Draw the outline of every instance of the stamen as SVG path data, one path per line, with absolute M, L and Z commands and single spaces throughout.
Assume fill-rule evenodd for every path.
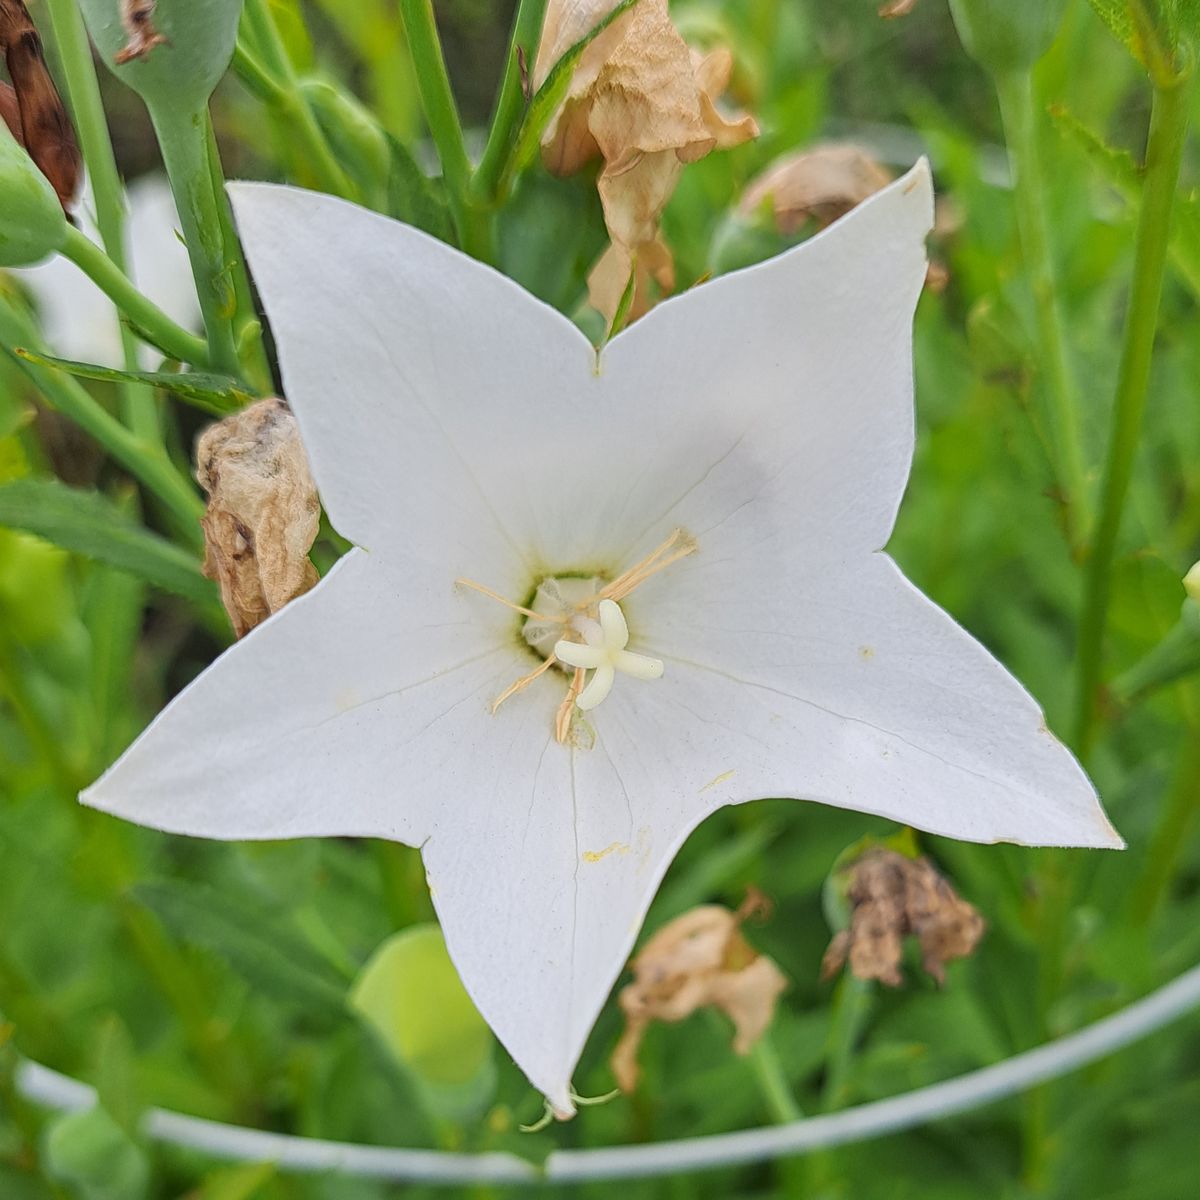
M 475 581 L 460 577 L 455 580 L 455 584 L 468 587 L 481 593 L 515 611 L 528 617 L 552 623 L 566 623 L 566 616 L 550 616 L 514 603 L 495 591 Z
M 517 680 L 502 692 L 493 702 L 490 710 L 494 714 L 503 703 L 512 696 L 523 690 L 548 670 L 556 664 L 558 660 L 552 653 L 544 662 L 533 671 Z
M 677 528 L 664 542 L 643 559 L 604 587 L 598 594 L 598 598 L 620 601 L 655 574 L 683 558 L 695 552 L 697 545 L 683 529 Z
M 555 728 L 556 740 L 561 744 L 566 744 L 570 731 L 576 701 L 584 686 L 585 668 L 576 668 L 572 681 L 567 694 L 559 708 L 556 715 Z

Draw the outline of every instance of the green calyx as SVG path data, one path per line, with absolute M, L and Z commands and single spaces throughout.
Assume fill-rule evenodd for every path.
M 117 58 L 129 40 L 121 19 L 121 0 L 80 0 L 80 6 L 91 36 L 104 63 L 115 75 L 141 96 L 152 109 L 160 105 L 192 112 L 204 106 L 229 65 L 236 41 L 243 0 L 159 0 L 153 15 L 155 29 L 165 40 L 143 56 L 118 65 Z
M 0 121 L 0 267 L 20 267 L 39 262 L 58 250 L 65 241 L 67 233 L 66 218 L 54 190 L 26 152 L 11 135 L 4 124 Z

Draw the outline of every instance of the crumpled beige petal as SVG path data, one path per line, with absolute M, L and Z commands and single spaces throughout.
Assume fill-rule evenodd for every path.
M 672 253 L 657 232 L 655 237 L 639 246 L 635 256 L 623 244 L 611 243 L 587 277 L 589 302 L 597 310 L 606 314 L 611 323 L 629 284 L 631 272 L 635 274 L 634 291 L 627 318 L 632 321 L 645 314 L 661 296 L 670 294 L 675 285 L 675 271 Z
M 620 992 L 619 1002 L 628 1024 L 612 1055 L 611 1066 L 621 1091 L 632 1092 L 640 1074 L 636 1056 L 646 1029 L 653 1020 L 678 1022 L 702 1007 L 712 1005 L 725 1012 L 735 1026 L 734 1051 L 745 1055 L 769 1026 L 778 997 L 788 982 L 774 962 L 753 949 L 741 933 L 740 925 L 750 914 L 764 910 L 764 899 L 753 891 L 736 913 L 718 905 L 703 905 L 668 923 L 651 938 L 631 963 L 635 980 Z
M 780 158 L 748 186 L 739 205 L 742 216 L 753 217 L 768 203 L 779 231 L 790 236 L 811 220 L 824 228 L 892 181 L 892 175 L 861 147 L 848 143 L 825 143 L 811 149 Z
M 914 935 L 920 943 L 924 969 L 940 984 L 944 983 L 946 962 L 971 954 L 987 927 L 979 911 L 960 897 L 927 858 L 913 859 L 892 850 L 878 849 L 867 852 L 851 868 L 851 881 L 846 895 L 853 909 L 849 928 L 836 934 L 824 956 L 821 969 L 822 979 L 832 978 L 848 961 L 852 974 L 863 980 L 875 979 L 895 988 L 902 984 L 901 966 L 904 937 Z
M 665 280 L 674 270 L 661 264 L 667 248 L 658 235 L 659 221 L 684 164 L 698 160 L 717 148 L 729 148 L 757 135 L 758 126 L 750 115 L 728 119 L 716 109 L 716 99 L 727 87 L 732 70 L 732 56 L 722 48 L 704 56 L 689 49 L 669 18 L 667 0 L 642 0 L 599 35 L 585 51 L 575 69 L 567 97 L 549 125 L 542 144 L 546 167 L 559 176 L 572 174 L 598 155 L 605 162 L 597 182 L 610 237 L 617 254 L 609 253 L 598 267 L 603 286 L 590 286 L 590 300 L 611 322 L 635 264 L 645 261 L 640 249 L 655 242 L 644 279 Z M 535 87 L 544 81 L 557 59 L 615 8 L 614 0 L 550 0 L 534 73 Z M 616 287 L 609 278 L 623 264 L 625 277 Z M 639 288 L 649 303 L 649 289 Z
M 204 574 L 218 583 L 223 603 L 239 638 L 319 580 L 317 572 L 307 556 L 319 529 L 320 505 L 294 416 L 282 399 L 263 399 L 207 428 L 197 442 L 197 478 L 209 499 L 202 522 L 206 543 Z

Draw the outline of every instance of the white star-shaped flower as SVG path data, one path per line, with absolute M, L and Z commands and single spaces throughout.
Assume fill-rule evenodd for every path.
M 326 196 L 261 184 L 233 188 L 236 217 L 279 349 L 283 377 L 331 523 L 356 545 L 319 585 L 237 643 L 180 695 L 83 799 L 97 807 L 171 832 L 234 839 L 345 835 L 386 837 L 420 846 L 449 949 L 468 990 L 510 1053 L 561 1113 L 571 1112 L 571 1073 L 668 864 L 691 830 L 718 806 L 783 795 L 861 810 L 966 840 L 1085 846 L 1120 846 L 1081 767 L 1046 729 L 1036 703 L 997 660 L 911 585 L 884 552 L 914 449 L 910 322 L 925 273 L 924 239 L 933 216 L 930 178 L 924 163 L 801 247 L 664 303 L 597 354 L 575 326 L 504 277 L 419 232 Z M 628 618 L 632 645 L 665 665 L 661 679 L 625 680 L 597 708 L 580 709 L 579 674 L 610 662 L 655 676 L 644 659 L 615 659 L 623 634 L 606 600 Z

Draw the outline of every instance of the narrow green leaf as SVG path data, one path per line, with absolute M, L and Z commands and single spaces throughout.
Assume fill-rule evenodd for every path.
M 536 152 L 549 121 L 567 95 L 574 70 L 588 45 L 611 24 L 636 4 L 639 0 L 623 0 L 582 38 L 569 48 L 553 67 L 544 82 L 532 98 L 512 151 L 501 177 L 501 195 L 506 193 L 516 175 L 526 167 Z
M 56 369 L 73 376 L 101 382 L 145 384 L 172 394 L 207 413 L 220 417 L 239 409 L 259 397 L 233 378 L 216 374 L 193 372 L 185 373 L 128 371 L 53 357 L 18 347 L 14 352 L 19 357 L 37 365 Z
M 199 562 L 188 552 L 133 522 L 116 504 L 99 492 L 72 488 L 57 480 L 22 478 L 0 486 L 0 525 L 32 533 L 68 550 L 128 572 L 160 588 L 202 604 L 216 603 L 215 586 L 201 575 Z
M 141 884 L 132 890 L 135 898 L 152 910 L 180 940 L 203 947 L 218 956 L 253 986 L 285 1004 L 303 1009 L 308 1015 L 328 1020 L 344 1012 L 345 983 L 321 956 L 311 949 L 286 921 L 255 905 L 243 904 L 208 886 L 174 881 Z
M 391 164 L 388 182 L 388 206 L 390 215 L 414 226 L 451 245 L 458 244 L 448 203 L 441 183 L 430 178 L 424 173 L 406 146 L 389 134 L 388 141 L 391 157 Z

